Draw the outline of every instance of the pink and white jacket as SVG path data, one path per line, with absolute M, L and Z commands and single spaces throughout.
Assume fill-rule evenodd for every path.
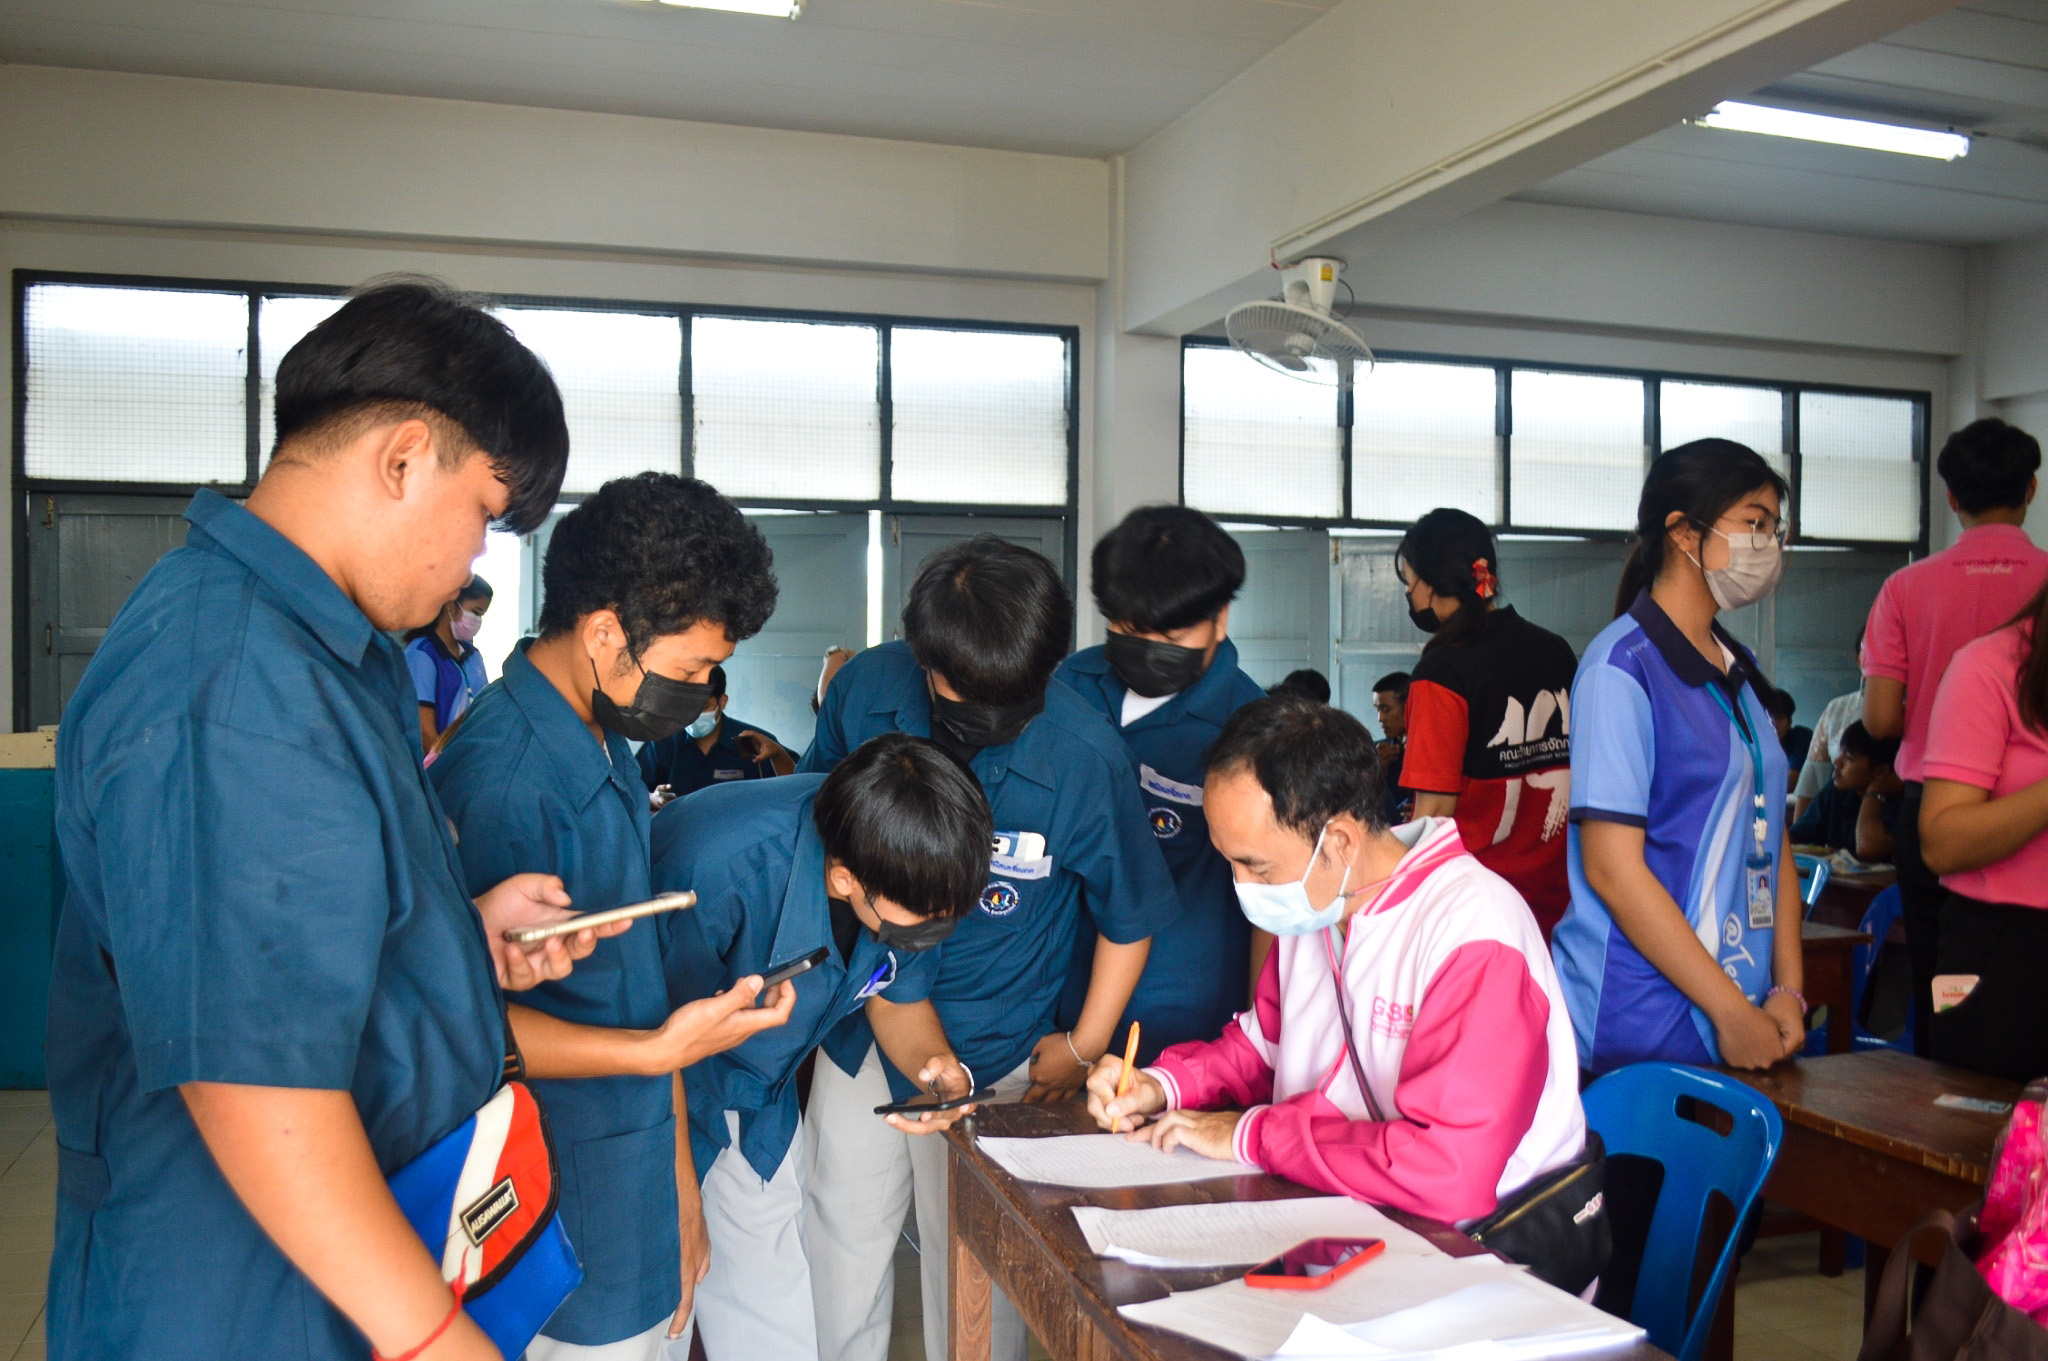
M 1394 830 L 1411 847 L 1380 894 L 1352 916 L 1348 930 L 1279 938 L 1264 967 L 1251 1009 L 1239 1014 L 1217 1040 L 1174 1045 L 1146 1072 L 1161 1083 L 1169 1108 L 1245 1108 L 1234 1138 L 1234 1157 L 1316 1189 L 1460 1224 L 1483 1216 L 1526 1182 L 1579 1156 L 1586 1141 L 1573 1033 L 1548 952 L 1529 908 L 1510 885 L 1468 854 L 1452 819 L 1423 819 Z M 1384 1120 L 1373 1120 L 1346 1051 L 1333 963 L 1342 950 L 1342 985 L 1361 1062 Z

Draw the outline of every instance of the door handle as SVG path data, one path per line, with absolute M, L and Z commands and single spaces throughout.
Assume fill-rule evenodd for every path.
M 45 647 L 46 655 L 53 655 L 54 625 L 50 622 L 46 622 L 45 629 Z

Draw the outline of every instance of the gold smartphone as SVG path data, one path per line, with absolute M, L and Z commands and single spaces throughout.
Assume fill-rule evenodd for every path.
M 526 945 L 613 923 L 693 907 L 698 896 L 690 890 L 662 894 L 645 902 L 582 914 L 548 925 L 508 929 L 502 933 L 505 940 L 512 943 Z

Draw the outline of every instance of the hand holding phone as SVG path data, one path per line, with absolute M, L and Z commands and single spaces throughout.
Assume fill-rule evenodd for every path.
M 830 953 L 828 946 L 820 946 L 806 954 L 773 966 L 763 976 L 761 1004 L 765 1004 L 769 995 L 778 985 L 812 969 L 825 962 Z
M 1309 1240 L 1254 1268 L 1244 1277 L 1246 1286 L 1265 1289 L 1316 1290 L 1325 1288 L 1379 1256 L 1386 1249 L 1384 1240 L 1373 1238 L 1317 1238 Z

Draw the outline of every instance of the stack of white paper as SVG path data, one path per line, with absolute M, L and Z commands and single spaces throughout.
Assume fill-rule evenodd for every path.
M 1120 1308 L 1133 1321 L 1180 1333 L 1250 1358 L 1283 1358 L 1287 1361 L 1363 1358 L 1381 1361 L 1433 1358 L 1444 1361 L 1526 1361 L 1623 1345 L 1642 1337 L 1642 1330 L 1538 1281 L 1520 1268 L 1491 1257 L 1387 1255 L 1317 1292 L 1252 1289 L 1239 1280 Z
M 1261 1173 L 1257 1167 L 1238 1162 L 1211 1160 L 1182 1148 L 1166 1153 L 1118 1134 L 1104 1133 L 1038 1138 L 978 1137 L 977 1145 L 1010 1174 L 1022 1180 L 1083 1189 L 1106 1189 L 1173 1184 Z
M 1136 1265 L 1159 1267 L 1216 1267 L 1260 1264 L 1314 1237 L 1384 1239 L 1389 1255 L 1442 1255 L 1436 1247 L 1372 1207 L 1342 1196 L 1173 1206 L 1139 1210 L 1116 1210 L 1084 1206 L 1072 1210 L 1078 1225 L 1095 1255 L 1118 1258 Z

